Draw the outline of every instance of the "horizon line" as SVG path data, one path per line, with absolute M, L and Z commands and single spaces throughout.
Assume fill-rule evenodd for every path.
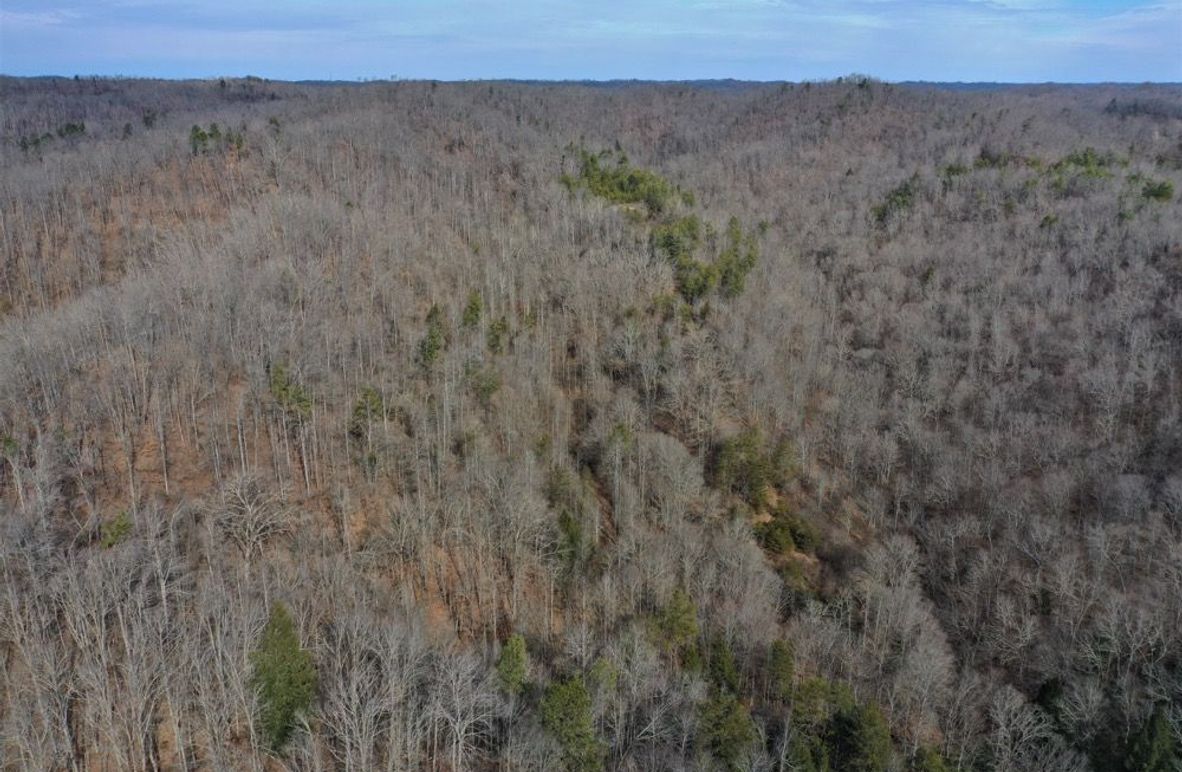
M 756 79 L 721 76 L 670 79 L 637 77 L 627 78 L 547 78 L 482 76 L 466 78 L 454 78 L 357 76 L 345 79 L 332 77 L 288 79 L 251 74 L 215 74 L 203 76 L 169 76 L 86 73 L 61 74 L 47 73 L 28 75 L 0 72 L 0 78 L 19 80 L 135 80 L 182 83 L 187 82 L 214 82 L 222 80 L 247 81 L 251 80 L 294 85 L 364 85 L 380 83 L 431 83 L 454 84 L 478 83 L 567 84 L 666 84 L 729 83 L 761 85 L 792 84 L 834 84 L 846 81 L 866 81 L 888 85 L 1033 86 L 1182 86 L 1182 81 L 1164 80 L 1097 80 L 1093 81 L 1017 80 L 944 80 L 914 79 L 891 80 L 863 73 L 850 73 L 827 77 L 799 79 Z

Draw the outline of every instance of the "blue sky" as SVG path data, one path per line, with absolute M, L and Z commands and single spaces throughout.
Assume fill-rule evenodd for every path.
M 88 74 L 196 77 L 251 74 L 280 79 L 433 78 L 654 79 L 735 78 L 765 80 L 817 79 L 858 72 L 890 80 L 1037 81 L 1182 81 L 1182 0 L 1151 2 L 1107 0 L 641 0 L 501 0 L 15 0 L 0 0 L 0 72 L 11 74 Z

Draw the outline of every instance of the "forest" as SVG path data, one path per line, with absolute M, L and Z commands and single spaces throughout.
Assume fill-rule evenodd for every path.
M 1180 772 L 1182 757 L 1182 87 L 1096 85 L 953 89 L 853 76 L 807 83 L 280 82 L 251 77 L 188 81 L 0 77 L 0 770 L 780 770 L 798 772 Z

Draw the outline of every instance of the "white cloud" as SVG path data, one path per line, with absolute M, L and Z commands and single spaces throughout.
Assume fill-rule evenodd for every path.
M 34 29 L 54 27 L 65 24 L 82 17 L 83 15 L 71 10 L 61 9 L 42 11 L 11 11 L 0 9 L 0 27 L 8 27 L 20 29 Z

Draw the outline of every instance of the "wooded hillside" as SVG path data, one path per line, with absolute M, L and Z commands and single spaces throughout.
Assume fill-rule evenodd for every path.
M 1182 741 L 1182 89 L 1174 87 L 1031 87 L 961 92 L 856 79 L 793 85 L 430 83 L 296 85 L 252 79 L 197 82 L 0 78 L 0 769 L 310 769 L 1179 770 Z

